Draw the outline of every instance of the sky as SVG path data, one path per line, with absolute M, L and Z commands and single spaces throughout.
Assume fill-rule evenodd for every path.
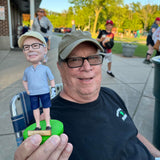
M 69 10 L 67 9 L 71 6 L 74 6 L 67 1 L 69 0 L 42 0 L 40 6 L 40 8 L 44 8 L 50 11 L 59 12 L 60 13 L 65 10 Z
M 42 0 L 40 6 L 40 8 L 44 8 L 50 11 L 52 11 L 60 13 L 65 10 L 69 10 L 67 9 L 71 6 L 74 6 L 67 1 L 69 0 Z M 126 4 L 134 2 L 136 3 L 137 2 L 141 2 L 143 5 L 146 4 L 150 3 L 151 4 L 155 3 L 156 5 L 158 2 L 158 6 L 160 4 L 159 1 L 160 0 L 124 0 L 125 5 Z

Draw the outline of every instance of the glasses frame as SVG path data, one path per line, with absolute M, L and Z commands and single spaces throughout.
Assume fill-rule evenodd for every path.
M 33 50 L 34 49 L 39 49 L 41 45 L 42 46 L 45 47 L 45 44 L 38 43 L 34 43 L 30 45 L 23 45 L 23 48 L 24 51 L 28 51 L 30 48 L 31 46 Z M 37 48 L 32 47 L 35 45 L 36 44 L 38 44 L 39 47 Z M 28 49 L 25 49 L 24 47 L 27 46 L 28 46 Z
M 91 66 L 98 65 L 102 64 L 103 63 L 104 55 L 100 54 L 94 54 L 96 55 L 91 55 L 87 57 L 69 57 L 63 60 L 62 59 L 60 60 L 64 62 L 68 64 L 66 65 L 70 68 L 78 68 L 83 66 L 84 62 L 84 60 L 87 60 L 88 62 Z M 69 61 L 70 60 L 75 58 L 80 58 L 82 60 L 82 64 L 77 66 L 72 67 L 74 66 L 70 66 Z M 89 62 L 89 58 L 95 57 L 93 56 L 97 56 L 101 57 L 101 62 L 96 64 L 92 64 Z

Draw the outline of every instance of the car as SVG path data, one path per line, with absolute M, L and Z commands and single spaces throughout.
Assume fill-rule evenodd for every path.
M 61 27 L 60 30 L 61 33 L 70 33 L 72 29 L 70 28 L 65 27 Z
M 58 28 L 54 28 L 54 32 L 60 32 L 60 29 Z
M 72 30 L 71 28 L 66 28 L 66 32 L 70 33 Z

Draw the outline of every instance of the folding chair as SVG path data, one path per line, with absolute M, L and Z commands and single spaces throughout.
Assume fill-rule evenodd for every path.
M 35 121 L 34 120 L 33 112 L 30 105 L 30 99 L 26 92 L 24 91 L 17 94 L 12 98 L 10 102 L 10 106 L 11 118 L 14 131 L 16 138 L 17 146 L 18 146 L 23 142 L 23 138 L 22 131 L 28 126 Z M 63 86 L 63 84 L 61 83 L 55 85 L 56 90 L 56 94 L 57 94 L 62 90 Z

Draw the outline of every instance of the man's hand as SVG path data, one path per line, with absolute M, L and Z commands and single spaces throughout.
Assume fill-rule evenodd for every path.
M 72 144 L 70 143 L 68 143 L 68 139 L 67 135 L 63 134 L 59 136 L 55 135 L 51 136 L 44 144 L 40 145 L 42 139 L 40 135 L 34 135 L 26 139 L 19 147 L 16 151 L 14 156 L 14 160 L 68 160 L 72 152 L 73 148 Z

